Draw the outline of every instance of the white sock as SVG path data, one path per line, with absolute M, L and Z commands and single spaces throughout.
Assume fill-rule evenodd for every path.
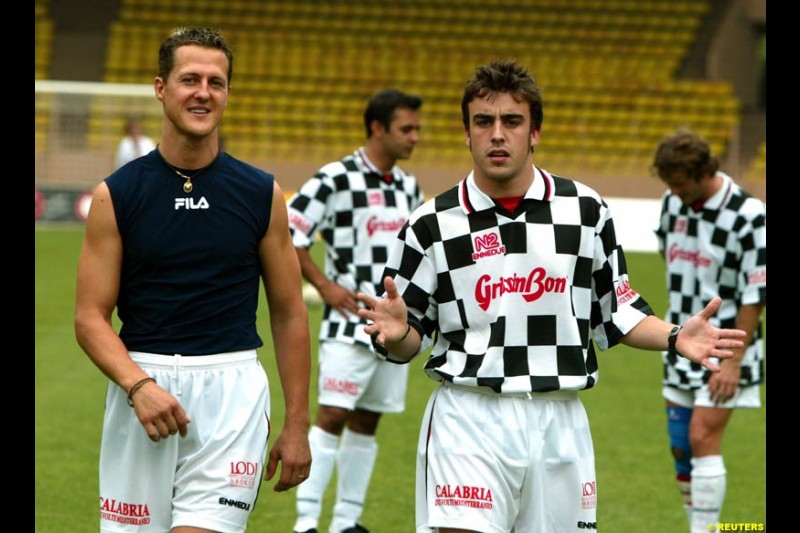
M 681 495 L 686 516 L 687 516 L 688 523 L 691 528 L 692 518 L 691 486 L 690 478 L 686 475 L 686 479 L 682 479 L 680 475 L 676 480 Z
M 316 426 L 312 426 L 309 432 L 309 443 L 313 461 L 309 476 L 306 480 L 297 487 L 296 504 L 297 520 L 293 531 L 303 532 L 309 529 L 317 528 L 322 506 L 322 499 L 327 486 L 331 479 L 336 457 L 337 446 L 339 442 L 339 436 L 327 432 Z
M 726 469 L 721 455 L 708 456 L 692 458 L 691 486 L 692 490 L 692 512 L 691 533 L 708 533 L 710 524 L 716 525 L 719 521 L 726 488 Z
M 359 434 L 345 429 L 342 436 L 337 456 L 338 479 L 337 488 L 337 497 L 333 512 L 333 518 L 330 529 L 330 533 L 338 533 L 342 530 L 353 526 L 357 523 L 361 516 L 368 486 L 373 470 L 378 451 L 378 447 L 375 436 Z

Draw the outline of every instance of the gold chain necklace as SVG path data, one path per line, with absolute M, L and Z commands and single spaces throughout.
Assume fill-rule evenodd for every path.
M 183 187 L 184 192 L 187 194 L 191 193 L 193 189 L 193 185 L 191 180 L 209 168 L 212 165 L 209 165 L 200 169 L 191 176 L 185 174 L 179 170 L 168 163 L 167 164 L 177 175 L 185 180 Z

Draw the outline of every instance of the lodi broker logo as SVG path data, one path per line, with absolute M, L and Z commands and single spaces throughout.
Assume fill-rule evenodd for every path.
M 232 486 L 248 488 L 254 488 L 256 484 L 256 480 L 258 473 L 259 465 L 256 461 L 231 461 L 230 463 L 229 486 Z
M 597 494 L 596 481 L 592 481 L 590 482 L 586 482 L 582 484 L 582 508 L 587 509 L 596 508 L 597 500 Z

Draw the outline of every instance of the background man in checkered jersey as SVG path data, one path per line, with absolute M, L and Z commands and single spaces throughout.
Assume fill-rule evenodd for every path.
M 362 330 L 367 323 L 357 315 L 356 290 L 373 294 L 384 292 L 381 281 L 389 247 L 412 211 L 422 203 L 423 196 L 415 178 L 397 166 L 396 161 L 409 158 L 419 138 L 421 98 L 390 89 L 378 93 L 370 99 L 364 113 L 367 144 L 341 160 L 325 165 L 288 201 L 290 226 L 304 277 L 317 289 L 326 305 L 320 331 L 318 398 L 318 414 L 308 435 L 315 464 L 310 477 L 297 491 L 297 518 L 294 530 L 298 532 L 316 532 L 324 493 L 336 465 L 338 481 L 330 533 L 355 533 L 368 531 L 358 523 L 378 450 L 375 434 L 381 413 L 400 412 L 404 409 L 408 367 L 391 364 L 375 356 L 369 336 Z M 325 274 L 316 266 L 308 252 L 318 232 L 326 246 Z
M 596 486 L 593 449 L 586 414 L 576 391 L 594 386 L 599 373 L 592 339 L 602 350 L 621 342 L 642 349 L 661 350 L 672 344 L 684 355 L 716 372 L 719 368 L 709 357 L 730 357 L 745 332 L 715 328 L 708 320 L 720 305 L 718 297 L 686 322 L 678 335 L 675 325 L 654 317 L 647 303 L 630 287 L 622 250 L 615 240 L 613 221 L 603 200 L 590 188 L 533 166 L 532 153 L 539 140 L 543 114 L 539 88 L 525 68 L 513 61 L 496 61 L 478 68 L 466 86 L 461 104 L 466 138 L 474 163 L 472 172 L 455 187 L 418 208 L 400 233 L 387 262 L 384 299 L 358 294 L 365 307 L 358 313 L 372 323 L 364 330 L 373 336 L 376 349 L 390 361 L 405 362 L 436 340 L 425 368 L 430 377 L 443 383 L 432 393 L 420 430 L 417 467 L 416 530 L 535 533 L 576 532 L 596 528 Z
M 744 347 L 733 350 L 733 357 L 720 363 L 721 372 L 714 373 L 683 358 L 664 353 L 664 388 L 670 442 L 680 489 L 692 533 L 708 532 L 708 525 L 719 521 L 726 485 L 726 472 L 721 452 L 722 438 L 733 408 L 760 408 L 760 384 L 763 380 L 764 347 L 762 341 L 761 318 L 766 302 L 766 213 L 764 203 L 744 191 L 719 169 L 719 164 L 706 141 L 692 131 L 680 130 L 662 141 L 655 152 L 653 170 L 670 189 L 664 193 L 659 226 L 656 230 L 660 251 L 666 262 L 666 276 L 669 301 L 667 321 L 681 323 L 700 310 L 714 297 L 721 296 L 722 304 L 713 321 L 721 327 L 734 327 L 745 331 Z

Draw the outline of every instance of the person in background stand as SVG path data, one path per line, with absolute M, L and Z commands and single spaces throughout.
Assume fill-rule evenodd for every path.
M 78 266 L 75 328 L 77 341 L 92 361 L 109 379 L 100 455 L 100 528 L 102 532 L 132 531 L 157 533 L 244 532 L 264 478 L 270 480 L 281 470 L 274 491 L 291 490 L 308 476 L 312 461 L 307 436 L 309 425 L 310 338 L 307 311 L 302 299 L 300 267 L 293 250 L 283 194 L 274 176 L 218 151 L 218 129 L 230 91 L 234 55 L 220 33 L 206 28 L 180 28 L 171 33 L 159 48 L 159 71 L 154 83 L 155 97 L 163 104 L 163 137 L 158 149 L 121 167 L 95 188 Z M 267 300 L 275 354 L 285 405 L 285 422 L 267 457 L 271 409 L 268 377 L 258 361 L 256 349 L 263 345 L 255 323 L 262 278 Z M 118 334 L 111 325 L 114 307 L 122 324 Z
M 127 163 L 135 159 L 147 154 L 156 148 L 156 143 L 149 137 L 144 134 L 142 124 L 140 119 L 132 118 L 127 121 L 125 128 L 125 135 L 120 141 L 115 154 L 115 169 L 118 169 Z
M 320 331 L 318 399 L 319 409 L 309 437 L 314 463 L 310 478 L 297 491 L 297 518 L 294 531 L 317 533 L 323 495 L 336 467 L 338 480 L 330 533 L 364 533 L 368 530 L 359 522 L 378 450 L 375 434 L 382 413 L 400 412 L 404 409 L 408 369 L 376 358 L 369 337 L 362 329 L 367 323 L 358 316 L 357 291 L 375 294 L 383 291 L 381 280 L 388 248 L 413 209 L 422 204 L 423 196 L 415 177 L 395 165 L 398 160 L 409 158 L 419 139 L 421 98 L 390 89 L 378 93 L 371 98 L 363 115 L 367 139 L 365 145 L 341 160 L 325 165 L 288 202 L 290 226 L 304 278 L 318 290 L 325 303 L 324 316 Z M 308 252 L 319 232 L 326 249 L 325 273 L 316 266 Z
M 719 170 L 719 163 L 705 140 L 692 131 L 683 129 L 664 139 L 654 154 L 653 171 L 670 189 L 664 193 L 659 225 L 656 231 L 660 253 L 665 259 L 669 307 L 666 320 L 680 324 L 717 297 L 722 299 L 721 307 L 713 320 L 719 327 L 740 329 L 746 332 L 744 347 L 733 350 L 733 358 L 718 363 L 722 371 L 715 373 L 673 354 L 664 353 L 663 397 L 666 401 L 668 432 L 679 486 L 692 533 L 706 532 L 719 521 L 726 488 L 726 471 L 721 451 L 723 436 L 734 408 L 757 408 L 761 406 L 759 385 L 764 379 L 764 352 L 761 317 L 766 304 L 766 212 L 764 203 L 744 191 L 726 174 Z
M 721 303 L 716 299 L 681 326 L 658 319 L 629 282 L 623 250 L 616 241 L 613 220 L 606 204 L 595 191 L 578 182 L 559 177 L 533 165 L 533 152 L 539 141 L 543 118 L 542 95 L 533 77 L 516 61 L 497 61 L 478 67 L 465 87 L 461 106 L 466 143 L 473 157 L 473 171 L 457 185 L 416 209 L 400 232 L 386 263 L 385 297 L 358 294 L 376 351 L 388 360 L 404 364 L 433 343 L 425 368 L 428 375 L 442 384 L 432 392 L 419 433 L 416 484 L 416 531 L 548 533 L 596 529 L 597 490 L 593 447 L 587 417 L 577 391 L 593 387 L 599 377 L 595 345 L 603 351 L 621 342 L 641 349 L 678 351 L 693 361 L 718 371 L 710 356 L 729 357 L 744 332 L 716 329 L 707 321 Z

